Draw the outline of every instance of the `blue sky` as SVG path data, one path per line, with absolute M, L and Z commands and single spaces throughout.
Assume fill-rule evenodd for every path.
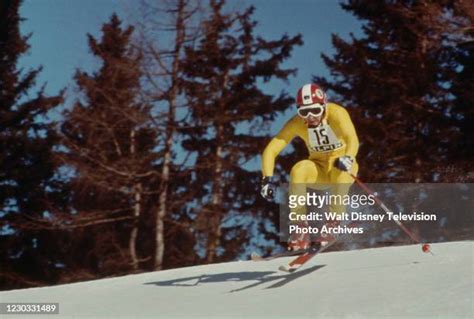
M 98 61 L 92 57 L 87 44 L 87 32 L 100 39 L 102 24 L 108 21 L 112 13 L 116 12 L 126 24 L 132 24 L 140 18 L 139 9 L 140 0 L 24 0 L 20 14 L 26 20 L 21 24 L 23 34 L 32 33 L 29 42 L 31 48 L 29 53 L 20 60 L 21 67 L 32 68 L 42 65 L 44 69 L 38 78 L 38 85 L 46 84 L 46 93 L 50 95 L 57 94 L 62 88 L 67 88 L 66 108 L 71 104 L 77 94 L 72 78 L 77 68 L 91 72 L 99 66 Z M 341 8 L 337 0 L 228 0 L 228 5 L 233 8 L 243 8 L 253 4 L 255 8 L 254 19 L 259 22 L 255 33 L 268 40 L 277 39 L 286 33 L 290 35 L 302 34 L 304 45 L 295 48 L 292 55 L 285 63 L 285 67 L 297 69 L 297 75 L 291 78 L 288 82 L 272 81 L 261 88 L 267 93 L 278 95 L 283 89 L 293 96 L 300 86 L 311 81 L 312 75 L 330 76 L 320 56 L 322 52 L 330 55 L 334 52 L 331 42 L 331 34 L 335 33 L 344 38 L 348 38 L 350 33 L 360 34 L 361 23 Z M 293 114 L 293 110 L 288 110 L 285 114 L 277 118 L 271 126 L 271 133 L 275 134 Z M 247 169 L 260 170 L 260 157 L 256 157 L 246 164 Z M 61 117 L 58 113 L 52 113 L 53 120 Z M 290 146 L 285 152 L 292 151 Z
M 102 24 L 108 21 L 112 13 L 116 12 L 126 24 L 132 24 L 140 18 L 138 7 L 141 0 L 24 0 L 20 12 L 22 17 L 26 19 L 21 26 L 23 34 L 32 33 L 29 43 L 31 47 L 30 52 L 19 61 L 23 68 L 33 68 L 42 65 L 44 69 L 38 78 L 38 85 L 46 84 L 46 93 L 50 95 L 57 94 L 62 88 L 67 88 L 66 108 L 71 104 L 77 94 L 72 78 L 77 68 L 90 72 L 98 68 L 98 61 L 92 57 L 87 44 L 87 32 L 100 39 Z M 304 45 L 294 49 L 292 56 L 285 62 L 285 67 L 297 69 L 297 74 L 286 83 L 279 81 L 271 81 L 262 88 L 265 92 L 277 95 L 282 89 L 294 96 L 300 86 L 311 81 L 312 75 L 330 76 L 320 56 L 322 52 L 330 55 L 334 52 L 331 42 L 331 34 L 335 33 L 344 38 L 348 38 L 350 33 L 360 34 L 361 23 L 341 8 L 337 0 L 228 0 L 228 5 L 233 8 L 243 8 L 253 4 L 255 8 L 254 19 L 259 22 L 255 33 L 268 40 L 277 39 L 286 33 L 290 35 L 302 34 Z M 289 110 L 286 114 L 277 118 L 271 126 L 271 133 L 275 134 L 293 114 L 293 110 Z M 260 158 L 256 157 L 246 164 L 246 169 L 260 169 Z M 58 119 L 61 115 L 52 113 L 53 118 Z M 285 151 L 291 151 L 290 147 Z
M 98 63 L 89 52 L 86 33 L 90 33 L 98 39 L 101 35 L 101 27 L 115 11 L 125 23 L 133 23 L 137 17 L 137 5 L 140 0 L 24 0 L 21 10 L 21 16 L 26 19 L 21 26 L 23 34 L 32 33 L 29 43 L 31 47 L 29 54 L 23 57 L 20 62 L 21 66 L 27 69 L 43 65 L 43 70 L 38 79 L 39 86 L 47 82 L 46 93 L 51 95 L 56 94 L 63 88 L 67 88 L 68 102 L 73 100 L 75 94 L 73 76 L 77 67 L 89 72 L 98 68 Z M 330 76 L 319 54 L 325 53 L 330 55 L 334 52 L 331 43 L 331 34 L 336 33 L 346 39 L 351 32 L 358 34 L 360 30 L 360 22 L 341 8 L 336 0 L 228 0 L 229 5 L 236 7 L 243 7 L 247 5 L 254 5 L 256 9 L 254 17 L 259 23 L 256 29 L 256 33 L 268 40 L 277 39 L 286 33 L 290 35 L 303 34 L 304 45 L 295 49 L 290 59 L 286 62 L 285 67 L 298 69 L 298 74 L 286 83 L 273 81 L 261 88 L 268 93 L 278 94 L 282 89 L 294 95 L 299 87 L 311 80 L 312 75 Z M 272 127 L 272 133 L 276 133 L 279 128 L 293 114 L 289 112 L 276 120 Z M 259 158 L 257 157 L 248 164 L 250 169 L 259 169 Z
M 21 8 L 21 14 L 26 20 L 22 25 L 22 33 L 33 33 L 30 39 L 31 51 L 21 61 L 21 65 L 26 68 L 42 65 L 44 69 L 39 78 L 38 84 L 47 83 L 47 93 L 54 94 L 64 87 L 73 87 L 72 77 L 77 67 L 89 71 L 93 70 L 97 65 L 88 50 L 86 33 L 99 37 L 101 33 L 101 26 L 115 10 L 127 23 L 132 23 L 137 15 L 137 0 L 25 0 Z M 345 38 L 352 32 L 359 33 L 360 23 L 351 15 L 340 8 L 337 0 L 229 0 L 230 6 L 239 7 L 252 4 L 256 7 L 255 18 L 259 23 L 256 32 L 267 39 L 276 39 L 286 32 L 290 35 L 301 33 L 305 42 L 304 46 L 296 48 L 291 58 L 287 61 L 286 66 L 298 69 L 298 74 L 287 83 L 271 83 L 264 90 L 277 94 L 282 88 L 294 95 L 298 87 L 311 80 L 311 75 L 330 75 L 320 57 L 321 51 L 330 55 L 333 51 L 331 43 L 331 33 L 336 33 Z M 69 91 L 69 97 L 74 95 L 74 91 Z

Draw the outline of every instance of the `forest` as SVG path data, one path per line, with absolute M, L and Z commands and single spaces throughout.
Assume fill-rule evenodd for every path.
M 0 8 L 0 289 L 9 289 L 50 285 L 245 258 L 255 247 L 269 251 L 283 247 L 278 237 L 279 209 L 277 203 L 269 203 L 260 196 L 261 170 L 251 162 L 259 159 L 266 144 L 277 133 L 270 127 L 277 117 L 295 109 L 294 91 L 271 95 L 264 88 L 272 81 L 291 81 L 298 69 L 284 66 L 305 40 L 301 34 L 283 34 L 275 39 L 266 39 L 255 33 L 254 7 L 237 8 L 225 0 L 142 0 L 143 18 L 132 25 L 116 14 L 102 24 L 101 37 L 87 36 L 89 52 L 99 64 L 93 72 L 77 69 L 73 79 L 77 90 L 72 98 L 63 90 L 52 96 L 45 93 L 44 84 L 37 80 L 44 68 L 39 64 L 28 69 L 19 66 L 19 59 L 30 52 L 29 37 L 20 31 L 26 18 L 20 15 L 21 0 L 1 0 Z M 335 54 L 320 53 L 331 77 L 323 77 L 315 70 L 313 80 L 327 90 L 331 100 L 347 107 L 361 141 L 358 157 L 360 178 L 369 183 L 472 183 L 474 179 L 474 6 L 471 0 L 438 0 L 430 1 L 346 0 L 339 5 L 362 22 L 363 36 L 344 39 L 339 34 L 331 34 Z M 292 165 L 308 155 L 301 141 L 293 140 L 294 153 L 281 155 L 277 162 L 277 181 L 287 182 Z M 49 116 L 54 110 L 62 110 L 60 119 Z

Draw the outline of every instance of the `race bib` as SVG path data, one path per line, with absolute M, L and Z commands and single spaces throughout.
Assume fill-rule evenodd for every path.
M 311 152 L 327 152 L 335 150 L 344 147 L 342 143 L 337 137 L 334 132 L 328 124 L 322 124 L 315 128 L 308 128 L 309 145 Z

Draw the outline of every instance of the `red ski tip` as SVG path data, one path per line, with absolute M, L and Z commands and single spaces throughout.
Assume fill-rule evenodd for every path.
M 426 253 L 430 252 L 430 245 L 428 244 L 423 244 L 422 247 L 422 251 Z

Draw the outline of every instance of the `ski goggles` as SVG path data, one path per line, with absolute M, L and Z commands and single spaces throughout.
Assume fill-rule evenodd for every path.
M 310 115 L 317 117 L 321 116 L 323 114 L 325 107 L 325 105 L 321 104 L 312 104 L 314 105 L 303 106 L 297 109 L 298 115 L 301 117 L 306 119 Z

